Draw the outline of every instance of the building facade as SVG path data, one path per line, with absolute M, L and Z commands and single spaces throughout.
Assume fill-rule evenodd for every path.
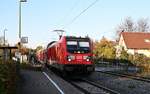
M 116 51 L 116 56 L 119 57 L 121 53 L 121 52 L 123 48 L 126 52 L 127 50 L 127 53 L 134 55 L 135 53 L 140 54 L 142 54 L 148 57 L 150 57 L 150 33 L 142 32 L 121 32 L 119 40 L 119 43 L 116 48 L 117 48 Z

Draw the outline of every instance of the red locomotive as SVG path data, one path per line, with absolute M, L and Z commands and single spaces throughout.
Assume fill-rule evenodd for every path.
M 94 71 L 95 67 L 94 68 L 94 63 L 92 61 L 92 52 L 93 48 L 92 47 L 92 43 L 90 39 L 91 38 L 85 37 L 86 38 L 78 37 L 66 36 L 62 36 L 59 41 L 55 42 L 52 42 L 47 45 L 47 47 L 45 51 L 45 55 L 43 55 L 46 60 L 46 64 L 56 68 L 62 71 L 72 72 L 76 72 L 89 73 Z

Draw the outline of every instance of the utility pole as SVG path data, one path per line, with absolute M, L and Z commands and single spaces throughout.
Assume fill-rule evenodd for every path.
M 5 48 L 4 48 L 3 53 L 3 60 L 5 64 L 6 60 L 7 52 L 6 54 L 7 49 Z M 3 45 L 5 47 L 5 31 L 9 31 L 6 29 L 3 30 L 4 35 L 3 42 L 4 42 Z
M 21 12 L 21 6 L 22 2 L 27 2 L 27 0 L 19 0 L 19 51 L 21 54 L 21 43 L 22 45 L 21 40 L 22 36 L 21 33 L 22 27 L 21 29 L 22 23 L 21 17 L 22 19 Z M 20 58 L 21 60 L 21 57 Z
M 3 45 L 5 46 L 5 31 L 9 31 L 6 29 L 3 30 L 4 36 L 3 42 L 4 41 Z

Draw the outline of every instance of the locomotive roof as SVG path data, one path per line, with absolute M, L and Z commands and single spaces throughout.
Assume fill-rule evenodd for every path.
M 51 46 L 53 44 L 57 42 L 55 41 L 50 42 L 47 46 L 47 48 Z
M 91 39 L 88 37 L 80 37 L 70 36 L 66 36 L 66 40 L 81 40 L 82 41 L 87 40 L 87 41 Z
M 88 37 L 82 37 L 70 36 L 62 36 L 60 40 L 67 38 L 66 39 L 66 40 L 77 41 L 75 40 L 82 41 L 89 41 L 91 39 Z M 59 42 L 57 41 L 54 41 L 50 42 L 47 46 L 47 48 L 51 47 L 57 43 L 55 42 Z

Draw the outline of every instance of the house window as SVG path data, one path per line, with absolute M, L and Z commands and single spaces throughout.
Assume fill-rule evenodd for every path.
M 150 39 L 146 39 L 144 40 L 146 43 L 150 43 Z

